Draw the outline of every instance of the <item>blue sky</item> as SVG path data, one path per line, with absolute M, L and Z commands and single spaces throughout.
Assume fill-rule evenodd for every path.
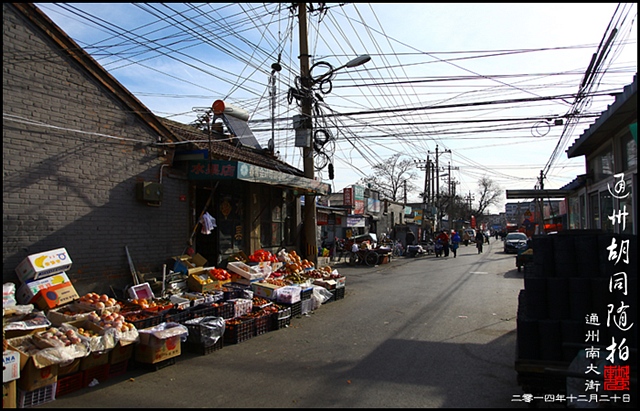
M 329 3 L 326 12 L 309 12 L 308 41 L 311 64 L 326 62 L 337 68 L 358 55 L 369 54 L 372 60 L 362 66 L 337 71 L 331 92 L 323 95 L 323 112 L 341 115 L 319 119 L 318 127 L 324 127 L 336 140 L 324 148 L 335 167 L 335 180 L 329 180 L 326 168 L 315 173 L 337 191 L 372 173 L 371 167 L 398 153 L 409 160 L 424 160 L 439 147 L 441 167 L 451 164 L 457 192 L 476 194 L 478 178 L 488 176 L 505 189 L 533 189 L 541 170 L 546 169 L 545 188 L 559 188 L 584 171 L 584 158 L 568 160 L 564 152 L 613 100 L 611 95 L 630 83 L 637 70 L 637 4 L 606 3 L 465 4 L 461 3 Z M 248 111 L 253 132 L 264 148 L 273 134 L 279 157 L 302 170 L 301 148 L 295 146 L 291 118 L 301 112 L 294 99 L 290 105 L 287 95 L 300 71 L 299 20 L 283 3 L 178 3 L 156 4 L 108 3 L 35 3 L 156 115 L 191 124 L 218 98 Z M 618 31 L 577 118 L 568 126 L 555 126 L 553 119 L 565 117 L 575 106 L 575 97 L 590 61 L 614 26 Z M 271 66 L 278 58 L 283 69 L 276 76 L 275 109 L 272 113 L 269 85 Z M 423 187 L 424 173 L 416 168 L 415 187 Z M 418 201 L 418 190 L 409 194 L 409 200 Z M 492 212 L 503 211 L 504 199 Z

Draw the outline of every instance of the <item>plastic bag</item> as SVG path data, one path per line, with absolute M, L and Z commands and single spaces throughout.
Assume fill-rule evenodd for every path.
M 3 286 L 3 308 L 17 305 L 17 300 L 16 302 L 15 295 L 16 287 L 14 283 L 4 283 Z
M 285 286 L 274 290 L 274 293 L 278 302 L 290 304 L 300 301 L 301 287 L 295 286 Z
M 162 340 L 170 338 L 175 336 L 179 336 L 182 342 L 186 342 L 189 332 L 188 328 L 181 324 L 172 322 L 165 322 L 153 327 L 139 330 L 139 334 L 150 334 L 158 339 Z
M 187 339 L 190 342 L 199 344 L 203 344 L 206 346 L 214 345 L 223 336 L 225 329 L 225 321 L 223 317 L 207 316 L 203 317 L 192 319 L 185 322 L 184 325 L 189 329 L 189 333 Z
M 312 298 L 319 302 L 319 304 L 322 304 L 329 300 L 333 295 L 330 291 L 323 287 L 314 285 L 313 287 Z

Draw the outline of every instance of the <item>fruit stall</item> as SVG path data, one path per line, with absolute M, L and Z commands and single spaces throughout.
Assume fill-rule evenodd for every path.
M 311 262 L 301 258 L 294 250 L 283 250 L 276 254 L 261 249 L 248 256 L 236 255 L 222 267 L 206 267 L 206 261 L 196 254 L 173 257 L 174 265 L 163 277 L 159 285 L 156 281 L 136 281 L 127 289 L 125 298 L 92 292 L 79 296 L 65 271 L 70 269 L 70 258 L 56 270 L 56 263 L 49 264 L 46 274 L 29 267 L 29 260 L 20 264 L 21 284 L 3 283 L 3 408 L 26 408 L 53 401 L 57 398 L 124 374 L 133 368 L 153 371 L 175 364 L 176 358 L 186 353 L 193 355 L 209 355 L 227 346 L 282 329 L 325 304 L 344 298 L 346 279 L 330 266 L 317 267 Z

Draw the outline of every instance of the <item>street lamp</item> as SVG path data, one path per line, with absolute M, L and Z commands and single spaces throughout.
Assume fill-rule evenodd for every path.
M 361 55 L 351 60 L 345 64 L 336 68 L 329 67 L 331 68 L 328 71 L 317 78 L 311 78 L 311 85 L 314 86 L 319 83 L 329 78 L 335 73 L 340 70 L 344 68 L 351 68 L 359 66 L 364 64 L 371 60 L 371 57 L 368 55 Z M 322 61 L 315 64 L 329 64 Z

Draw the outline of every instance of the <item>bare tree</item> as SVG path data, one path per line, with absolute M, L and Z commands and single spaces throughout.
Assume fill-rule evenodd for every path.
M 497 205 L 500 199 L 504 192 L 502 188 L 498 184 L 488 177 L 484 176 L 478 181 L 479 195 L 477 214 L 475 215 L 482 215 L 487 208 L 493 205 Z
M 411 182 L 417 178 L 416 172 L 414 171 L 415 165 L 413 161 L 409 159 L 400 160 L 401 154 L 395 154 L 383 162 L 372 167 L 374 174 L 361 178 L 360 183 L 366 185 L 380 192 L 384 197 L 393 201 L 397 201 L 410 192 L 415 191 L 418 187 Z

